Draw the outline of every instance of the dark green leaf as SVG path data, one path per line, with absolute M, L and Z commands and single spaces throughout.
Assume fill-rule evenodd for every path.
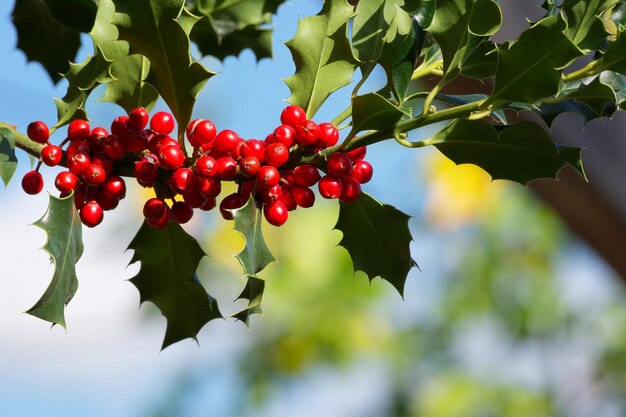
M 493 126 L 482 120 L 471 121 L 462 119 L 453 122 L 433 137 L 430 143 L 434 145 L 445 155 L 457 164 L 471 163 L 481 167 L 495 179 L 506 179 L 524 184 L 538 178 L 555 178 L 558 171 L 565 165 L 572 164 L 571 151 L 566 148 L 558 150 L 550 138 L 540 126 L 531 122 L 522 122 L 506 128 L 499 133 Z M 567 159 L 560 153 L 565 152 Z
M 436 10 L 437 0 L 421 0 L 419 7 L 416 14 L 415 13 L 415 18 L 422 29 L 428 29 L 432 22 Z
M 77 291 L 78 283 L 75 267 L 83 252 L 81 221 L 74 204 L 74 200 L 72 195 L 65 198 L 59 198 L 49 195 L 49 206 L 43 217 L 33 224 L 47 233 L 47 240 L 43 248 L 50 256 L 54 266 L 54 275 L 48 287 L 42 296 L 27 313 L 46 321 L 66 327 L 64 312 L 65 305 L 69 303 Z
M 213 20 L 222 22 L 223 27 L 228 26 L 234 28 L 231 30 L 240 30 L 248 26 L 252 25 L 256 26 L 270 22 L 271 16 L 285 0 L 198 0 L 195 12 L 205 16 L 211 16 Z M 228 33 L 223 32 L 224 35 Z
M 135 250 L 130 263 L 141 262 L 141 268 L 138 274 L 130 280 L 139 290 L 141 303 L 148 301 L 154 303 L 160 310 L 167 320 L 167 327 L 162 348 L 187 338 L 195 338 L 202 327 L 211 320 L 222 317 L 215 299 L 208 294 L 196 277 L 196 272 L 199 262 L 206 255 L 195 239 L 184 231 L 177 223 L 173 222 L 161 230 L 153 229 L 145 221 L 127 249 Z
M 15 149 L 15 141 L 10 130 L 5 128 L 0 128 L 0 175 L 6 187 L 11 179 L 17 168 L 17 160 L 14 149 Z
M 410 270 L 417 265 L 410 255 L 410 243 L 412 239 L 408 226 L 409 216 L 403 213 L 392 206 L 378 202 L 366 193 L 362 193 L 355 203 L 340 203 L 339 217 L 334 229 L 342 232 L 343 236 L 339 244 L 347 250 L 351 257 L 355 271 L 362 271 L 367 274 L 370 281 L 379 276 L 390 283 L 403 295 L 405 281 Z
M 245 288 L 237 299 L 243 299 L 248 300 L 248 305 L 240 311 L 231 316 L 243 322 L 248 326 L 250 317 L 253 314 L 262 314 L 262 302 L 265 285 L 265 281 L 255 276 L 249 275 L 246 276 L 247 280 Z
M 461 69 L 461 74 L 466 77 L 482 81 L 495 75 L 497 67 L 498 61 L 497 46 L 486 38 L 477 45 L 465 60 Z
M 135 54 L 124 57 L 114 62 L 110 69 L 111 75 L 114 80 L 107 83 L 107 88 L 102 100 L 118 104 L 129 113 L 137 107 L 142 106 L 149 111 L 155 105 L 158 98 L 158 93 L 153 86 L 145 81 L 149 73 L 150 65 L 149 61 L 142 55 Z
M 44 2 L 37 0 L 16 0 L 12 15 L 18 38 L 17 47 L 25 53 L 28 61 L 36 61 L 41 64 L 55 84 L 61 79 L 61 74 L 66 72 L 70 61 L 74 59 L 81 44 L 79 32 L 64 25 L 55 19 Z
M 128 41 L 131 47 L 130 52 L 144 55 L 150 62 L 150 81 L 166 102 L 178 123 L 180 136 L 190 120 L 196 98 L 207 81 L 214 73 L 209 72 L 198 62 L 192 61 L 189 51 L 189 38 L 178 21 L 184 5 L 184 0 L 134 0 L 130 2 L 123 0 L 114 0 L 115 8 L 114 23 L 119 31 L 119 38 Z
M 352 102 L 352 123 L 353 127 L 352 131 L 355 133 L 366 130 L 379 130 L 387 128 L 393 125 L 401 119 L 404 113 L 385 98 L 376 93 L 368 93 L 368 94 L 353 97 Z
M 572 100 L 570 101 L 542 104 L 539 108 L 534 110 L 546 123 L 550 127 L 556 118 L 562 114 L 567 113 L 574 113 L 583 117 L 584 123 L 586 123 L 598 117 L 596 113 L 587 105 L 581 102 Z
M 615 6 L 611 12 L 611 18 L 618 27 L 621 32 L 626 26 L 626 3 L 622 2 L 616 6 Z
M 507 47 L 502 47 L 498 50 L 499 58 L 494 90 L 491 96 L 485 104 L 501 101 L 515 101 L 531 103 L 539 99 L 551 96 L 558 92 L 561 78 L 561 69 L 583 53 L 562 32 L 568 27 L 562 16 L 560 15 L 543 19 L 522 33 L 517 41 Z
M 614 90 L 608 85 L 602 82 L 599 77 L 597 77 L 587 85 L 581 83 L 580 86 L 572 91 L 564 91 L 563 94 L 558 96 L 558 99 L 569 100 L 569 99 L 578 101 L 583 103 L 590 107 L 596 115 L 596 117 L 609 116 L 616 110 L 616 96 Z
M 609 43 L 607 50 L 602 59 L 600 66 L 603 70 L 608 70 L 619 73 L 623 75 L 626 74 L 626 52 L 626 36 L 625 32 L 620 32 L 616 40 Z
M 502 22 L 502 14 L 499 6 L 497 2 L 493 0 L 476 0 L 472 8 L 470 17 L 468 22 L 468 26 L 471 33 L 478 36 L 490 36 L 496 33 L 500 27 Z
M 351 79 L 357 64 L 353 56 L 347 37 L 347 23 L 352 14 L 353 8 L 344 0 L 327 0 L 319 14 L 300 20 L 296 34 L 291 40 L 286 43 L 292 54 L 296 69 L 295 74 L 284 80 L 292 92 L 288 100 L 291 104 L 298 105 L 305 109 L 308 117 L 312 118 L 317 111 L 332 92 L 348 84 Z
M 240 233 L 244 237 L 245 243 L 244 247 L 240 253 L 236 255 L 244 270 L 244 274 L 251 275 L 255 275 L 264 269 L 270 263 L 276 260 L 267 246 L 263 237 L 261 225 L 263 217 L 262 211 L 257 206 L 252 196 L 243 207 L 231 211 L 233 216 L 234 224 L 234 230 Z
M 94 22 L 97 9 L 97 2 L 93 0 L 43 0 L 47 6 L 52 16 L 60 23 L 67 27 L 77 31 L 86 33 L 91 30 Z
M 614 5 L 620 0 L 564 0 L 562 7 L 568 18 L 568 28 L 566 33 L 573 43 L 583 50 L 598 50 L 608 34 L 600 17 L 599 16 Z

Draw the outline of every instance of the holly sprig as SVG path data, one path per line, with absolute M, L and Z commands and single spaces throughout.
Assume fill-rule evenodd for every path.
M 294 37 L 286 43 L 295 64 L 295 73 L 285 79 L 291 93 L 288 102 L 305 110 L 307 120 L 314 119 L 318 110 L 337 90 L 354 82 L 349 106 L 331 122 L 344 129 L 340 143 L 312 152 L 294 148 L 285 167 L 292 168 L 308 164 L 323 169 L 332 156 L 390 140 L 407 149 L 433 146 L 455 162 L 476 164 L 496 179 L 505 179 L 525 184 L 537 178 L 554 178 L 563 166 L 572 165 L 584 176 L 579 150 L 555 144 L 546 130 L 560 113 L 575 112 L 588 121 L 626 109 L 626 43 L 624 12 L 626 2 L 618 0 L 571 0 L 544 3 L 546 15 L 533 23 L 514 40 L 497 45 L 490 37 L 502 26 L 501 6 L 494 0 L 377 0 L 367 1 L 325 0 L 319 14 L 301 19 Z M 159 96 L 165 100 L 179 126 L 176 138 L 186 157 L 195 162 L 201 154 L 186 148 L 184 130 L 189 123 L 196 98 L 214 73 L 203 67 L 189 52 L 193 42 L 202 54 L 223 58 L 250 47 L 259 59 L 271 56 L 271 30 L 265 26 L 282 1 L 276 0 L 227 1 L 139 0 L 130 3 L 114 0 L 81 0 L 70 2 L 39 2 L 32 17 L 43 23 L 35 27 L 62 28 L 57 33 L 74 41 L 64 43 L 65 48 L 43 48 L 33 40 L 32 22 L 25 18 L 22 2 L 15 2 L 14 19 L 19 39 L 18 46 L 31 59 L 39 61 L 56 82 L 61 71 L 69 83 L 66 95 L 57 101 L 58 121 L 52 130 L 86 116 L 84 102 L 98 85 L 106 85 L 104 99 L 118 104 L 128 112 L 143 105 L 149 111 Z M 409 250 L 408 216 L 362 193 L 357 203 L 342 203 L 336 229 L 343 232 L 342 244 L 352 257 L 355 270 L 362 270 L 372 279 L 379 275 L 402 293 L 408 273 L 415 264 Z M 259 312 L 266 281 L 252 265 L 265 265 L 272 257 L 260 234 L 261 208 L 253 199 L 233 213 L 235 228 L 246 237 L 246 245 L 239 255 L 247 281 L 242 297 L 249 300 L 249 306 L 234 316 L 247 322 L 250 313 Z M 0 173 L 6 184 L 15 170 L 14 146 L 40 158 L 42 147 L 5 122 L 0 131 Z M 172 313 L 178 320 L 168 322 L 168 343 L 196 335 L 202 325 L 174 330 L 195 320 L 183 311 Z M 460 96 L 446 93 L 447 86 L 467 77 L 487 82 L 491 91 Z M 81 64 L 66 64 L 76 55 L 76 40 L 79 32 L 89 32 L 95 53 Z M 382 66 L 387 77 L 386 85 L 378 91 L 361 91 L 376 65 Z M 545 123 L 519 122 L 510 116 L 521 111 L 533 112 Z M 421 139 L 420 128 L 437 124 L 441 127 L 432 137 Z M 171 310 L 176 292 L 164 292 L 159 303 Z M 131 245 L 139 249 L 147 244 L 144 226 Z M 118 169 L 121 175 L 134 176 L 131 163 Z M 172 266 L 183 261 L 169 252 Z M 185 271 L 184 280 L 188 281 L 195 271 Z M 144 295 L 146 286 L 138 286 L 144 300 Z

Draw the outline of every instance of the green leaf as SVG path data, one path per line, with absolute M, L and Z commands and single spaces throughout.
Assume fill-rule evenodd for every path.
M 26 313 L 49 322 L 66 327 L 64 312 L 65 305 L 69 303 L 77 291 L 78 283 L 75 267 L 83 252 L 81 221 L 74 204 L 73 195 L 63 198 L 59 198 L 49 195 L 49 206 L 45 214 L 34 225 L 44 230 L 47 235 L 47 240 L 43 248 L 50 256 L 54 266 L 54 275 L 48 287 L 40 299 Z
M 184 0 L 136 0 L 130 1 L 114 0 L 115 10 L 113 21 L 119 31 L 119 38 L 128 41 L 131 53 L 138 53 L 148 58 L 151 66 L 150 82 L 162 96 L 178 122 L 179 136 L 183 133 L 190 119 L 196 98 L 209 78 L 215 74 L 208 71 L 198 62 L 192 61 L 189 51 L 189 39 L 178 20 L 183 10 Z
M 405 114 L 399 109 L 386 99 L 377 93 L 369 93 L 361 96 L 356 96 L 352 98 L 352 123 L 353 125 L 352 132 L 355 133 L 366 130 L 379 130 L 388 128 L 400 120 Z
M 16 0 L 12 15 L 14 25 L 17 32 L 17 47 L 25 53 L 28 61 L 37 61 L 42 65 L 55 84 L 61 79 L 61 74 L 66 72 L 70 61 L 74 59 L 81 44 L 79 32 L 62 24 L 56 20 L 44 2 L 37 0 Z
M 243 322 L 249 327 L 249 320 L 251 315 L 256 314 L 262 314 L 262 302 L 265 286 L 265 281 L 255 276 L 248 275 L 246 285 L 239 297 L 236 299 L 243 299 L 248 300 L 248 305 L 240 311 L 231 316 Z
M 584 50 L 598 50 L 608 34 L 600 17 L 601 14 L 619 2 L 619 0 L 564 0 L 562 7 L 568 19 L 568 27 L 566 34 L 575 45 Z
M 370 281 L 379 276 L 390 283 L 403 295 L 405 282 L 409 271 L 417 265 L 410 255 L 410 243 L 412 239 L 408 226 L 409 216 L 403 213 L 392 206 L 378 202 L 366 193 L 362 193 L 355 203 L 340 203 L 339 217 L 334 229 L 342 232 L 343 236 L 339 244 L 347 250 L 351 257 L 355 271 L 362 271 L 367 274 Z
M 438 94 L 436 97 L 437 99 L 456 106 L 462 105 L 481 100 L 485 100 L 489 96 L 485 94 L 450 95 Z M 501 108 L 491 113 L 490 117 L 496 121 L 502 124 L 508 124 L 507 119 L 505 113 Z
M 623 52 L 626 50 L 626 32 L 620 32 L 616 40 L 609 42 L 608 47 L 599 66 L 604 70 L 608 70 L 619 73 L 623 75 L 626 74 L 626 53 Z
M 558 171 L 564 166 L 572 163 L 572 153 L 571 148 L 563 148 L 558 150 L 550 138 L 540 126 L 532 122 L 522 122 L 506 128 L 499 133 L 493 126 L 482 120 L 471 121 L 462 119 L 455 121 L 435 135 L 430 143 L 434 145 L 447 157 L 457 164 L 471 163 L 481 167 L 495 179 L 506 179 L 524 184 L 538 178 L 555 178 Z
M 436 9 L 437 4 L 437 0 L 421 0 L 417 11 L 415 15 L 416 20 L 422 29 L 428 29 L 432 22 Z
M 464 62 L 461 69 L 461 74 L 466 77 L 482 81 L 495 75 L 498 63 L 497 45 L 487 39 L 484 39 L 475 47 L 467 57 Z
M 357 63 L 353 56 L 347 37 L 347 23 L 352 14 L 353 7 L 344 0 L 326 0 L 322 9 L 318 15 L 305 18 L 299 21 L 297 32 L 293 38 L 286 43 L 292 54 L 296 69 L 295 74 L 284 80 L 292 92 L 288 100 L 291 104 L 298 105 L 305 109 L 308 118 L 312 118 L 331 93 L 349 83 L 356 67 Z
M 261 209 L 256 204 L 254 198 L 251 197 L 243 207 L 237 209 L 231 210 L 234 222 L 234 230 L 238 232 L 244 237 L 245 243 L 244 247 L 241 252 L 236 255 L 244 270 L 244 274 L 251 275 L 255 275 L 264 269 L 267 265 L 276 260 L 267 246 L 263 237 L 261 225 L 263 217 Z
M 154 107 L 158 98 L 158 93 L 153 86 L 145 81 L 149 73 L 150 63 L 143 55 L 133 54 L 124 57 L 114 62 L 111 66 L 110 70 L 113 80 L 107 83 L 107 88 L 103 97 L 101 100 L 118 104 L 129 113 L 137 107 L 142 106 L 149 111 Z
M 248 26 L 252 25 L 256 26 L 271 22 L 271 16 L 285 0 L 198 0 L 196 13 L 200 13 L 206 16 L 211 16 L 214 21 L 228 22 L 229 26 L 238 29 L 242 29 Z
M 86 33 L 90 31 L 94 22 L 97 9 L 97 1 L 91 0 L 42 0 L 47 6 L 51 14 L 56 20 L 64 25 L 77 31 Z
M 10 130 L 9 129 L 0 127 L 0 175 L 6 187 L 13 176 L 17 168 L 17 159 L 15 153 L 15 140 Z
M 116 28 L 111 22 L 115 13 L 115 9 L 112 0 L 99 0 L 98 8 L 93 27 L 90 33 L 94 46 L 94 56 L 88 58 L 80 64 L 71 64 L 66 77 L 69 84 L 65 96 L 61 99 L 55 99 L 58 116 L 58 121 L 55 127 L 64 125 L 77 118 L 86 119 L 86 114 L 84 106 L 89 95 L 98 84 L 108 82 L 112 79 L 109 73 L 111 63 L 128 55 L 128 44 L 117 39 L 118 32 Z
M 206 255 L 195 239 L 184 231 L 181 226 L 174 222 L 170 223 L 166 228 L 159 230 L 153 229 L 145 221 L 127 248 L 135 251 L 130 263 L 141 262 L 141 268 L 138 274 L 130 280 L 139 290 L 141 303 L 148 301 L 154 303 L 160 310 L 167 320 L 167 326 L 162 348 L 187 338 L 196 339 L 197 334 L 205 324 L 214 319 L 222 317 L 215 299 L 208 294 L 196 277 L 196 270 L 201 259 Z
M 623 31 L 626 26 L 626 3 L 621 2 L 616 6 L 615 6 L 611 12 L 611 19 L 616 25 L 620 31 Z
M 587 85 L 581 83 L 579 87 L 573 90 L 563 91 L 561 95 L 558 96 L 559 99 L 572 99 L 583 103 L 590 107 L 597 116 L 595 117 L 610 116 L 616 108 L 615 104 L 617 99 L 613 88 L 601 81 L 600 77 L 596 77 Z
M 468 23 L 468 27 L 471 33 L 478 36 L 490 36 L 496 33 L 499 29 L 502 23 L 502 13 L 497 2 L 493 0 L 476 0 L 473 7 Z
M 587 105 L 581 102 L 570 100 L 572 101 L 567 101 L 555 103 L 549 103 L 543 104 L 537 109 L 532 110 L 544 120 L 548 127 L 550 127 L 556 118 L 562 114 L 567 113 L 575 113 L 583 117 L 584 124 L 598 117 L 598 115 Z
M 563 33 L 567 26 L 563 16 L 559 15 L 543 19 L 522 33 L 517 41 L 507 47 L 502 47 L 498 50 L 499 60 L 493 93 L 484 105 L 500 101 L 515 101 L 531 103 L 539 99 L 552 96 L 558 92 L 561 78 L 561 70 L 582 53 Z

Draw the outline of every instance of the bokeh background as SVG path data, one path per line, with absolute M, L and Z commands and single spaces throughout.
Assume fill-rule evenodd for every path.
M 339 211 L 336 202 L 319 201 L 313 209 L 294 211 L 285 227 L 265 229 L 268 242 L 279 262 L 262 273 L 268 278 L 262 316 L 253 316 L 249 329 L 231 319 L 210 322 L 199 334 L 198 343 L 187 340 L 159 352 L 166 322 L 151 304 L 140 306 L 137 290 L 127 280 L 137 272 L 138 265 L 127 266 L 132 254 L 124 251 L 141 223 L 140 207 L 148 194 L 133 185 L 128 197 L 96 230 L 84 230 L 85 252 L 77 266 L 80 289 L 66 310 L 68 332 L 23 313 L 41 296 L 54 269 L 41 247 L 46 239 L 43 231 L 30 225 L 46 211 L 47 195 L 25 196 L 19 178 L 31 167 L 25 153 L 19 153 L 20 167 L 13 181 L 0 194 L 0 416 L 180 417 L 297 416 L 353 417 L 626 416 L 626 299 L 622 280 L 591 247 L 570 232 L 558 215 L 524 186 L 491 179 L 477 167 L 453 165 L 433 149 L 408 150 L 393 143 L 381 143 L 370 148 L 368 156 L 376 170 L 365 191 L 413 216 L 409 224 L 414 237 L 410 250 L 421 268 L 410 273 L 403 300 L 391 286 L 376 279 L 370 284 L 361 272 L 353 276 L 347 251 L 336 246 L 341 234 L 331 231 Z M 294 35 L 298 18 L 317 13 L 320 1 L 300 0 L 285 3 L 274 18 L 274 59 L 257 62 L 250 50 L 221 62 L 207 57 L 202 63 L 220 74 L 209 81 L 197 104 L 194 116 L 213 119 L 219 128 L 232 128 L 245 138 L 262 138 L 277 125 L 289 91 L 282 80 L 295 70 L 289 53 L 282 43 Z M 0 120 L 22 128 L 37 118 L 53 124 L 57 116 L 52 98 L 64 96 L 65 83 L 54 86 L 39 64 L 26 62 L 24 54 L 15 49 L 16 37 L 10 18 L 13 1 L 0 2 Z M 211 256 L 201 263 L 200 279 L 220 302 L 223 314 L 231 314 L 243 306 L 234 300 L 244 285 L 235 254 L 243 241 L 219 215 L 197 216 L 186 228 Z M 95 90 L 87 108 L 93 123 L 106 126 L 123 111 L 114 105 L 97 101 L 103 91 Z M 348 89 L 326 104 L 315 119 L 319 122 L 330 120 L 348 104 Z M 90 39 L 84 38 L 78 61 L 91 52 Z M 45 169 L 48 191 L 58 169 Z M 382 80 L 373 75 L 370 89 Z M 415 132 L 426 137 L 430 130 Z

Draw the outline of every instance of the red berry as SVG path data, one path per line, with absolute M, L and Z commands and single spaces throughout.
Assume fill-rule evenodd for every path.
M 119 160 L 125 155 L 126 151 L 122 138 L 116 135 L 109 135 L 104 141 L 102 147 L 107 156 L 114 160 Z
M 327 168 L 329 173 L 338 176 L 345 176 L 350 174 L 352 170 L 352 162 L 348 156 L 348 155 L 344 153 L 336 152 L 330 156 L 327 162 Z
M 219 209 L 221 214 L 224 219 L 229 220 L 233 219 L 232 213 L 229 211 L 235 209 L 242 207 L 245 203 L 242 198 L 242 196 L 238 193 L 234 193 L 227 196 L 221 201 Z
M 280 185 L 275 186 L 270 188 L 262 188 L 258 191 L 262 201 L 266 204 L 270 204 L 280 199 L 282 195 L 282 189 Z
M 206 203 L 207 199 L 200 192 L 197 188 L 196 188 L 184 194 L 183 193 L 183 198 L 184 202 L 188 204 L 192 208 L 200 208 Z
M 183 194 L 192 190 L 196 187 L 197 180 L 196 176 L 192 170 L 187 168 L 177 168 L 171 175 L 168 181 L 168 183 L 173 190 L 179 194 Z
M 299 185 L 306 187 L 309 187 L 315 185 L 319 181 L 320 177 L 319 171 L 314 165 L 310 164 L 304 164 L 296 167 L 293 172 L 294 176 L 294 182 Z
M 102 166 L 107 174 L 111 173 L 114 167 L 114 161 L 110 158 L 102 151 L 101 151 L 94 154 L 91 159 L 92 164 L 94 164 Z
M 266 147 L 265 152 L 265 164 L 271 165 L 275 167 L 279 167 L 285 164 L 289 158 L 289 151 L 287 147 L 283 143 L 277 142 L 278 143 L 273 143 Z
M 80 210 L 85 204 L 88 191 L 88 188 L 85 186 L 78 186 L 78 187 L 74 189 L 74 204 L 77 210 Z
M 95 201 L 89 201 L 81 208 L 79 212 L 80 218 L 83 224 L 88 227 L 94 227 L 101 223 L 103 219 L 103 210 L 101 206 Z
M 297 185 L 293 185 L 291 190 L 294 199 L 297 205 L 304 208 L 308 208 L 313 206 L 315 201 L 315 195 L 313 191 L 309 188 Z
M 258 184 L 262 187 L 269 188 L 276 186 L 279 182 L 280 178 L 280 175 L 277 169 L 273 166 L 265 165 L 260 168 L 256 176 Z
M 146 219 L 146 223 L 151 227 L 157 229 L 163 229 L 168 226 L 171 221 L 172 218 L 171 211 L 168 207 L 161 218 L 157 219 Z
M 287 221 L 288 217 L 288 212 L 287 208 L 284 203 L 280 201 L 276 201 L 273 203 L 265 206 L 263 212 L 265 217 L 268 222 L 274 226 L 278 227 L 282 225 Z
M 318 140 L 316 141 L 315 146 L 323 148 L 333 146 L 338 143 L 339 137 L 339 133 L 337 129 L 333 124 L 329 123 L 321 123 L 319 126 L 320 131 Z
M 235 161 L 239 161 L 241 158 L 241 152 L 240 152 L 242 147 L 245 142 L 245 140 L 239 137 L 235 148 L 230 152 L 232 157 Z
M 333 199 L 338 198 L 341 194 L 342 186 L 340 178 L 330 174 L 321 178 L 318 184 L 318 189 L 323 198 L 329 199 Z
M 187 223 L 193 216 L 193 208 L 189 206 L 189 205 L 182 201 L 177 201 L 171 206 L 171 211 L 173 220 L 180 224 Z
M 148 147 L 148 140 L 147 136 L 143 130 L 128 130 L 123 136 L 123 143 L 125 148 L 127 152 L 132 153 L 142 152 L 144 150 Z
M 129 117 L 127 116 L 120 116 L 116 118 L 112 121 L 111 128 L 111 133 L 115 135 L 122 136 L 123 136 L 128 129 L 128 125 Z
M 284 203 L 288 210 L 289 211 L 295 210 L 297 208 L 297 204 L 293 196 L 292 189 L 291 185 L 286 184 L 282 186 L 282 191 L 280 199 L 280 201 Z
M 241 146 L 240 153 L 243 158 L 251 156 L 258 158 L 260 162 L 263 162 L 264 158 L 265 149 L 265 145 L 261 141 L 254 139 L 249 139 Z
M 96 127 L 91 130 L 90 137 L 93 136 L 105 137 L 109 136 L 109 133 L 105 128 L 101 127 Z
M 64 171 L 56 175 L 55 181 L 55 187 L 61 192 L 70 192 L 75 189 L 78 183 L 78 179 L 76 175 L 75 175 L 70 171 Z
M 215 175 L 215 170 L 216 160 L 210 156 L 204 155 L 199 158 L 196 162 L 194 168 L 195 171 L 198 176 L 207 177 L 211 177 Z
M 363 160 L 366 155 L 367 150 L 368 149 L 364 146 L 357 148 L 347 152 L 348 157 L 350 158 L 353 163 L 356 163 L 362 160 Z
M 77 141 L 86 141 L 90 134 L 90 126 L 88 122 L 80 119 L 76 119 L 71 122 L 68 128 L 68 137 L 72 142 Z
M 285 108 L 282 112 L 280 118 L 282 125 L 288 125 L 292 127 L 296 127 L 300 123 L 306 120 L 306 112 L 302 108 L 298 106 L 293 105 Z
M 261 166 L 260 162 L 258 158 L 254 156 L 247 156 L 239 161 L 239 169 L 242 174 L 248 177 L 254 177 L 258 172 Z
M 361 192 L 361 187 L 359 182 L 355 179 L 351 177 L 343 177 L 341 180 L 342 187 L 341 189 L 340 200 L 344 202 L 349 203 L 355 202 L 358 198 Z
M 216 207 L 216 198 L 214 197 L 209 197 L 211 198 L 207 198 L 206 202 L 199 208 L 204 211 L 209 211 Z
M 232 180 L 236 176 L 237 168 L 237 164 L 233 158 L 226 156 L 221 158 L 217 159 L 215 166 L 215 175 L 218 179 L 223 180 Z
M 279 142 L 283 144 L 289 148 L 293 147 L 296 143 L 295 134 L 295 129 L 291 126 L 287 125 L 283 125 L 276 128 L 273 133 L 273 142 Z
M 146 186 L 151 186 L 153 182 L 157 179 L 158 173 L 158 169 L 156 165 L 151 162 L 147 160 L 141 160 L 136 163 L 134 167 L 134 173 L 137 180 L 141 185 Z
M 208 198 L 212 198 L 216 197 L 220 194 L 221 190 L 221 184 L 220 180 L 214 177 L 206 178 L 208 177 L 199 177 L 197 180 L 197 189 L 203 197 Z
M 355 178 L 361 185 L 370 181 L 373 175 L 373 169 L 370 163 L 366 161 L 360 161 L 354 165 L 351 173 L 351 177 Z
M 183 152 L 178 145 L 167 145 L 160 149 L 158 154 L 158 158 L 160 165 L 167 169 L 173 170 L 178 168 L 182 166 L 185 160 L 185 156 Z
M 102 189 L 98 189 L 96 192 L 96 200 L 102 209 L 105 211 L 113 210 L 117 207 L 119 203 L 119 199 L 111 198 L 104 193 Z
M 139 107 L 132 110 L 128 117 L 127 127 L 136 131 L 142 130 L 148 125 L 149 115 L 146 109 L 142 107 Z
M 87 155 L 81 152 L 77 152 L 79 153 L 75 153 L 68 158 L 68 166 L 69 170 L 73 172 L 77 176 L 81 174 L 87 167 L 91 165 L 91 161 Z
M 41 158 L 44 163 L 48 166 L 54 166 L 58 165 L 61 161 L 62 156 L 62 152 L 61 148 L 55 145 L 47 145 L 42 149 L 41 154 Z
M 238 192 L 242 197 L 243 201 L 248 201 L 254 190 L 255 184 L 255 180 L 251 179 L 252 180 L 248 180 L 244 181 L 239 185 Z
M 160 149 L 166 146 L 173 145 L 179 147 L 179 143 L 168 135 L 158 134 L 152 136 L 148 143 L 148 148 L 151 153 L 155 154 L 155 155 L 159 153 Z
M 295 126 L 295 131 L 296 139 L 298 143 L 304 146 L 309 146 L 314 144 L 318 140 L 320 131 L 319 126 L 314 122 L 310 120 L 304 120 L 304 121 Z
M 227 129 L 222 131 L 216 136 L 214 144 L 215 149 L 219 152 L 226 153 L 234 150 L 238 143 L 239 137 L 236 132 Z
M 158 220 L 162 218 L 167 211 L 169 211 L 169 208 L 163 199 L 156 198 L 152 198 L 147 200 L 143 208 L 143 214 L 146 219 L 151 220 Z
M 120 177 L 116 175 L 109 175 L 106 179 L 102 185 L 102 191 L 106 196 L 110 198 L 119 200 L 125 197 L 126 193 L 126 188 L 125 181 Z
M 102 184 L 105 180 L 107 175 L 105 169 L 100 165 L 92 163 L 88 166 L 82 171 L 82 175 L 84 182 L 88 185 L 92 186 L 96 186 Z
M 106 136 L 102 136 L 98 134 L 94 134 L 92 133 L 85 142 L 91 151 L 92 152 L 96 152 L 102 150 L 103 146 L 104 140 Z
M 197 147 L 203 145 L 212 143 L 216 137 L 216 127 L 213 122 L 208 120 L 196 119 L 189 124 L 186 130 L 187 139 L 192 146 Z
M 22 187 L 24 191 L 28 194 L 33 195 L 38 194 L 43 188 L 44 183 L 42 175 L 37 171 L 33 170 L 25 174 L 22 180 Z
M 29 124 L 27 128 L 27 136 L 35 142 L 43 144 L 47 143 L 49 136 L 49 130 L 47 126 L 44 122 L 40 121 L 36 121 Z
M 84 153 L 85 155 L 89 155 L 90 153 L 90 149 L 87 143 L 82 141 L 78 141 L 74 142 L 71 142 L 66 151 L 68 158 L 77 153 Z
M 171 133 L 174 129 L 175 125 L 173 116 L 167 112 L 156 112 L 152 117 L 150 124 L 150 128 L 154 131 L 161 134 L 167 134 Z

